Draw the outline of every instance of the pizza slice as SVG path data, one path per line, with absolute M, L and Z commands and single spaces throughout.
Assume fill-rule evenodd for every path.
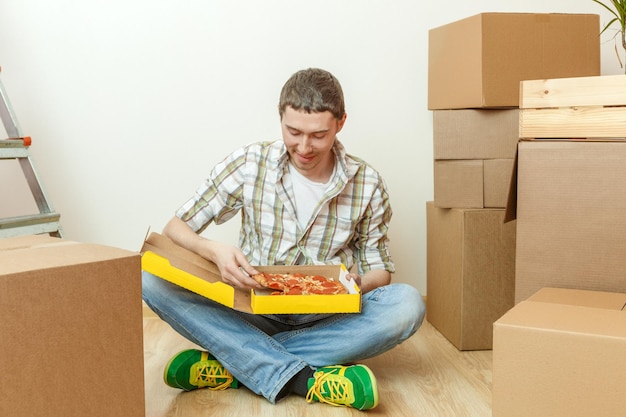
M 263 287 L 274 290 L 279 293 L 283 293 L 285 291 L 286 287 L 284 274 L 275 274 L 263 272 L 252 276 L 255 281 Z

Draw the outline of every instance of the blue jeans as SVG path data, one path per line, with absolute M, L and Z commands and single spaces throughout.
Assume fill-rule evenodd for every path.
M 393 284 L 381 287 L 362 295 L 362 312 L 358 314 L 256 315 L 236 311 L 159 278 L 143 271 L 143 298 L 152 310 L 184 337 L 207 350 L 247 388 L 273 403 L 277 402 L 277 395 L 290 379 L 307 366 L 313 368 L 354 362 L 381 354 L 406 340 L 418 330 L 425 316 L 425 306 L 419 292 L 408 284 Z

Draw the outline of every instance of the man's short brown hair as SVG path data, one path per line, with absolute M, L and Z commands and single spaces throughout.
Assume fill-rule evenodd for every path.
M 280 95 L 279 106 L 279 112 L 281 120 L 287 106 L 289 106 L 296 110 L 303 110 L 308 113 L 316 113 L 328 111 L 332 113 L 335 118 L 339 120 L 343 118 L 345 111 L 344 97 L 340 83 L 330 72 L 316 68 L 308 68 L 310 69 L 301 70 L 292 75 L 283 87 Z

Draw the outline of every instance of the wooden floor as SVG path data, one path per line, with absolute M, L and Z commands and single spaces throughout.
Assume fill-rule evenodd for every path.
M 184 392 L 166 386 L 163 382 L 163 367 L 172 355 L 183 349 L 195 346 L 176 333 L 165 323 L 148 311 L 144 316 L 144 340 L 146 403 L 146 417 L 240 417 L 247 416 L 268 417 L 377 416 L 411 417 L 418 416 L 482 417 L 491 415 L 491 351 L 478 351 L 460 352 L 426 321 L 414 336 L 403 344 L 380 356 L 363 362 L 372 369 L 378 380 L 380 399 L 379 406 L 365 413 L 344 407 L 335 407 L 318 403 L 308 404 L 302 397 L 291 396 L 275 405 L 243 388 L 216 392 L 207 390 Z

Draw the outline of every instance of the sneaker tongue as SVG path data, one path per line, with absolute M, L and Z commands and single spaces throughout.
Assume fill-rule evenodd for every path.
M 354 388 L 351 380 L 342 375 L 332 374 L 325 374 L 322 386 L 324 391 L 322 393 L 327 399 L 336 404 L 349 405 L 353 403 L 355 399 L 354 396 Z
M 326 368 L 315 373 L 314 378 L 309 379 L 309 391 L 307 395 L 307 401 L 316 401 L 333 405 L 344 405 L 349 406 L 355 401 L 353 384 L 351 380 L 344 376 L 345 368 L 341 367 L 332 369 Z

